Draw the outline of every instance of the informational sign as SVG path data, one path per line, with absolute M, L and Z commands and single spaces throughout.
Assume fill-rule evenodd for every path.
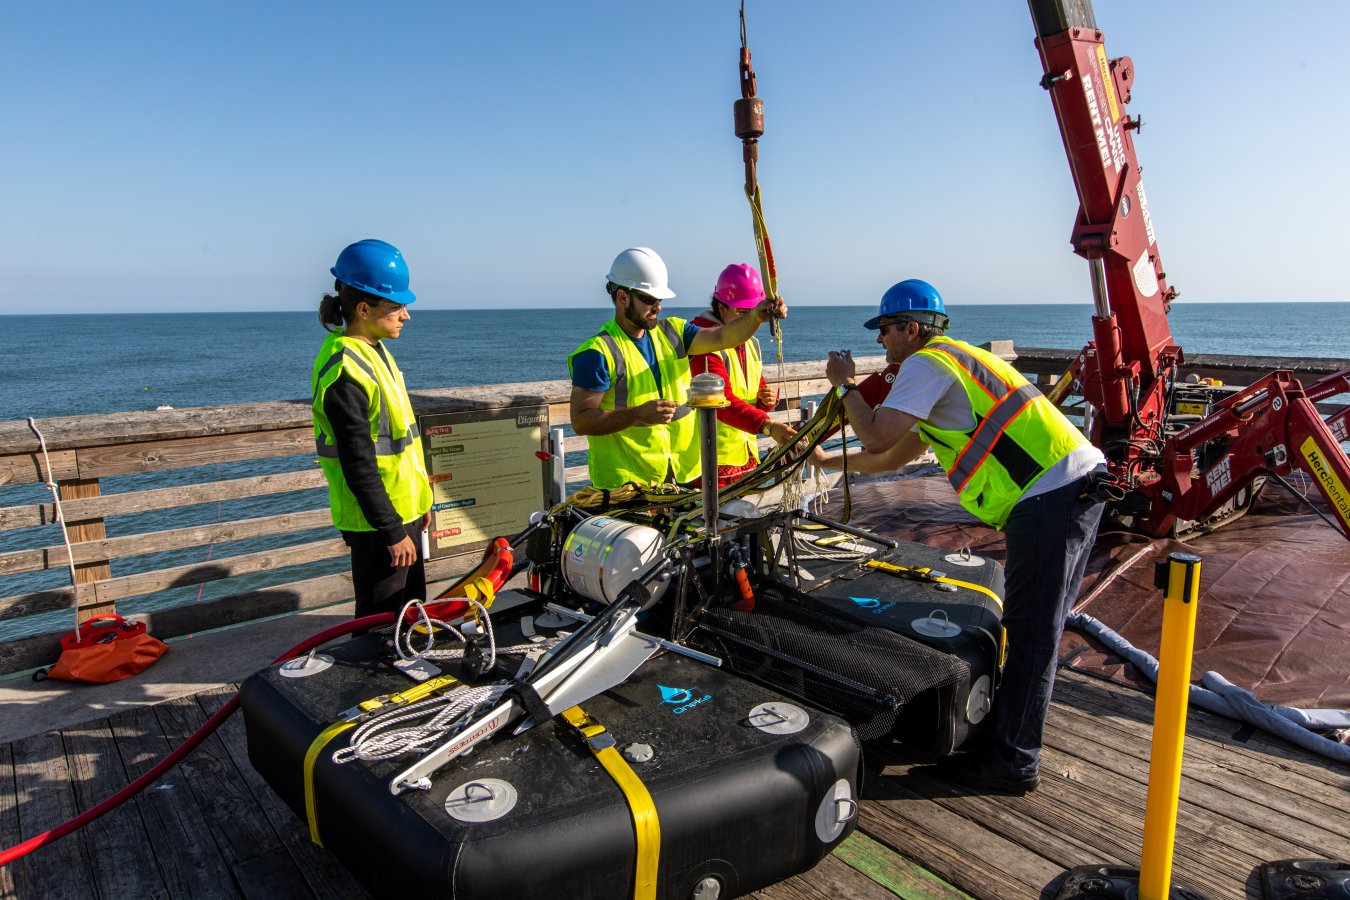
M 528 525 L 529 514 L 548 507 L 548 462 L 538 454 L 548 451 L 549 415 L 547 406 L 482 410 L 419 417 L 433 501 L 429 541 L 431 559 L 482 549 L 495 537 L 516 535 Z

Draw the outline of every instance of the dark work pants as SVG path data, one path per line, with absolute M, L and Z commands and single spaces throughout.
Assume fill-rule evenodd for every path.
M 421 517 L 404 525 L 416 548 L 417 558 L 411 567 L 397 568 L 392 567 L 388 546 L 377 531 L 361 532 L 343 531 L 342 535 L 351 550 L 351 562 L 355 602 L 355 617 L 359 618 L 384 612 L 396 612 L 411 598 L 426 600 L 426 582 L 421 540 Z
M 1037 773 L 1043 733 L 1056 672 L 1058 647 L 1067 615 L 1076 600 L 1105 504 L 1079 498 L 1088 483 L 1085 477 L 1048 493 L 1028 498 L 1016 504 L 1004 529 L 1007 551 L 1003 624 L 1007 634 L 1007 655 L 1001 683 L 991 713 L 992 723 L 985 736 L 985 753 L 1002 768 L 1021 775 Z

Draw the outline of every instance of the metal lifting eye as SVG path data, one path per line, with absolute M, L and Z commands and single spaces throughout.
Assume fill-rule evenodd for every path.
M 496 793 L 491 786 L 478 782 L 472 782 L 464 786 L 465 798 L 467 802 L 475 802 L 470 793 L 472 789 L 477 788 L 488 793 L 485 798 L 479 797 L 479 801 L 485 800 L 492 801 L 496 799 Z

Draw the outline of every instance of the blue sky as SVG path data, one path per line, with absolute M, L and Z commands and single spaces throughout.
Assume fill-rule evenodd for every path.
M 421 308 L 603 305 L 607 264 L 624 246 L 651 245 L 668 261 L 678 305 L 700 303 L 725 263 L 753 261 L 754 250 L 730 108 L 736 91 L 737 3 L 291 3 L 6 4 L 0 68 L 0 313 L 313 309 L 342 245 L 377 236 L 403 248 Z M 750 38 L 767 118 L 759 171 L 788 303 L 869 303 L 905 276 L 930 279 L 952 303 L 1090 302 L 1086 266 L 1067 246 L 1077 203 L 1022 2 L 843 3 L 749 0 Z M 1130 111 L 1146 119 L 1137 144 L 1168 278 L 1191 301 L 1350 300 L 1346 107 L 1350 102 L 1340 42 L 1350 28 L 1350 5 L 1098 0 L 1094 7 L 1110 56 L 1132 55 L 1138 72 Z

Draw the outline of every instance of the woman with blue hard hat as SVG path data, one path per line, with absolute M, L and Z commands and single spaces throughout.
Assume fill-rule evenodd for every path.
M 312 372 L 313 419 L 319 463 L 327 479 L 333 522 L 350 548 L 357 617 L 399 610 L 410 598 L 425 599 L 426 589 L 421 536 L 429 523 L 432 494 L 423 462 L 420 436 L 403 377 L 383 341 L 397 339 L 410 316 L 406 307 L 416 299 L 409 289 L 409 269 L 398 249 L 383 241 L 363 240 L 344 248 L 332 270 L 335 293 L 322 297 L 318 318 L 329 333 L 318 354 Z
M 887 363 L 900 366 L 888 395 L 875 409 L 858 394 L 851 354 L 831 353 L 825 372 L 840 393 L 863 450 L 848 453 L 847 466 L 853 471 L 896 471 L 931 447 L 965 509 L 1005 535 L 1006 558 L 1003 624 L 1006 635 L 1006 664 L 979 746 L 938 763 L 940 773 L 948 780 L 979 789 L 1024 793 L 1039 787 L 1039 750 L 1056 670 L 1058 645 L 1068 611 L 1076 598 L 1107 497 L 1114 493 L 1103 456 L 1055 406 L 1004 360 L 985 350 L 945 336 L 950 324 L 940 294 L 929 283 L 911 278 L 887 290 L 876 315 L 864 324 L 887 350 Z M 815 451 L 813 463 L 838 470 L 843 460 Z

